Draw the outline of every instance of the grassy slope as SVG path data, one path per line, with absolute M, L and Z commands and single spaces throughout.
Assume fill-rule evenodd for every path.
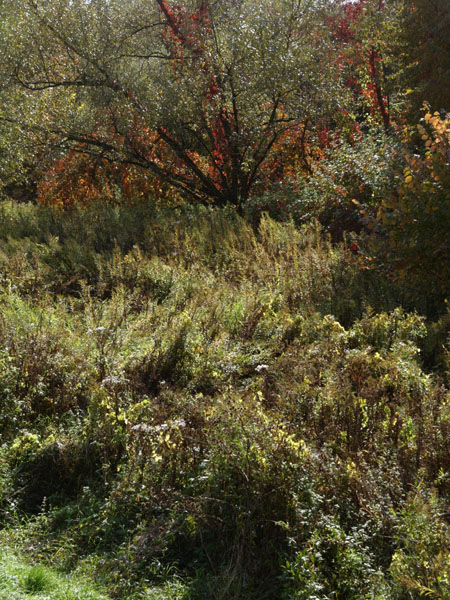
M 0 500 L 7 534 L 65 569 L 93 569 L 114 596 L 156 598 L 355 598 L 418 598 L 427 593 L 449 598 L 447 511 L 449 500 L 449 393 L 438 378 L 423 371 L 418 344 L 445 373 L 449 357 L 442 349 L 449 316 L 432 323 L 401 309 L 402 293 L 375 273 L 361 269 L 357 259 L 343 246 L 332 246 L 313 223 L 302 230 L 263 219 L 257 236 L 244 221 L 223 212 L 162 212 L 151 206 L 128 209 L 102 209 L 64 215 L 33 207 L 4 205 L 1 222 L 0 419 L 3 443 L 0 454 Z

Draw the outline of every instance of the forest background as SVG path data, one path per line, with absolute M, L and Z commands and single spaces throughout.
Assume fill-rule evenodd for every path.
M 391 599 L 450 598 L 449 494 L 450 436 L 449 356 L 450 210 L 450 11 L 447 0 L 222 0 L 128 0 L 0 0 L 0 307 L 0 479 L 1 539 L 0 588 L 11 597 L 98 598 L 95 577 L 109 596 L 125 598 Z M 13 568 L 16 554 L 72 574 L 71 584 L 44 566 Z M 92 580 L 77 587 L 87 572 Z

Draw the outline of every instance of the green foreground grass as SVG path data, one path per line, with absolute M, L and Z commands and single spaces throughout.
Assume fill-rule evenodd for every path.
M 12 551 L 6 547 L 0 547 L 0 597 L 6 600 L 106 600 L 106 596 L 95 589 L 93 584 L 74 576 L 70 577 L 62 575 L 43 565 L 31 566 L 22 560 Z
M 63 214 L 35 206 L 3 204 L 0 222 L 0 508 L 4 544 L 26 551 L 28 559 L 74 574 L 69 588 L 75 593 L 76 573 L 87 573 L 115 599 L 204 600 L 402 600 L 450 597 L 450 535 L 448 519 L 450 500 L 450 412 L 448 335 L 450 312 L 418 315 L 411 300 L 380 273 L 363 267 L 345 244 L 332 244 L 315 222 L 299 228 L 263 217 L 257 230 L 230 211 L 162 211 L 154 206 L 91 209 Z M 12 557 L 3 554 L 3 585 L 17 595 L 36 593 L 23 587 L 30 567 L 14 567 Z M 56 586 L 67 581 L 52 574 Z M 57 599 L 55 588 L 45 596 Z
M 0 597 L 4 600 L 111 600 L 111 595 L 99 589 L 103 586 L 94 583 L 93 579 L 80 574 L 83 568 L 78 568 L 75 573 L 67 574 L 56 571 L 47 565 L 41 564 L 32 565 L 6 546 L 0 546 Z M 139 593 L 133 593 L 125 598 L 131 600 L 182 600 L 185 596 L 185 587 L 181 580 L 174 578 L 163 583 L 142 588 Z

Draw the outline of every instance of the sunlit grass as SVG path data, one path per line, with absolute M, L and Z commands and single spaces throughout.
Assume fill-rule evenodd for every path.
M 51 569 L 42 565 L 29 566 L 13 552 L 6 548 L 0 548 L 0 599 L 5 600 L 95 600 L 106 600 L 108 596 L 96 590 L 91 582 L 82 581 L 78 578 L 62 575 Z
M 41 565 L 33 566 L 27 571 L 22 579 L 21 584 L 22 588 L 28 593 L 38 593 L 48 591 L 53 587 L 53 578 L 49 571 Z

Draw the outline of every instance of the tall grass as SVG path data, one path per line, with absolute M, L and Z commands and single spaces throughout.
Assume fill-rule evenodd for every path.
M 253 598 L 375 598 L 400 599 L 426 588 L 439 597 L 447 597 L 445 558 L 449 552 L 446 519 L 449 492 L 450 440 L 449 393 L 439 376 L 425 371 L 419 348 L 427 348 L 427 364 L 439 364 L 442 374 L 448 367 L 448 354 L 430 335 L 443 340 L 446 316 L 431 327 L 424 318 L 401 307 L 402 293 L 373 270 L 365 270 L 345 244 L 333 244 L 315 222 L 299 228 L 262 217 L 257 230 L 231 211 L 177 209 L 170 212 L 150 205 L 57 213 L 42 207 L 3 205 L 0 229 L 0 428 L 4 442 L 0 449 L 0 499 L 5 527 L 14 525 L 22 536 L 32 536 L 39 552 L 69 569 L 93 563 L 96 574 L 107 579 L 112 595 L 125 598 L 140 595 L 218 599 Z M 18 515 L 28 515 L 29 521 L 19 526 Z M 441 580 L 433 583 L 439 565 Z

